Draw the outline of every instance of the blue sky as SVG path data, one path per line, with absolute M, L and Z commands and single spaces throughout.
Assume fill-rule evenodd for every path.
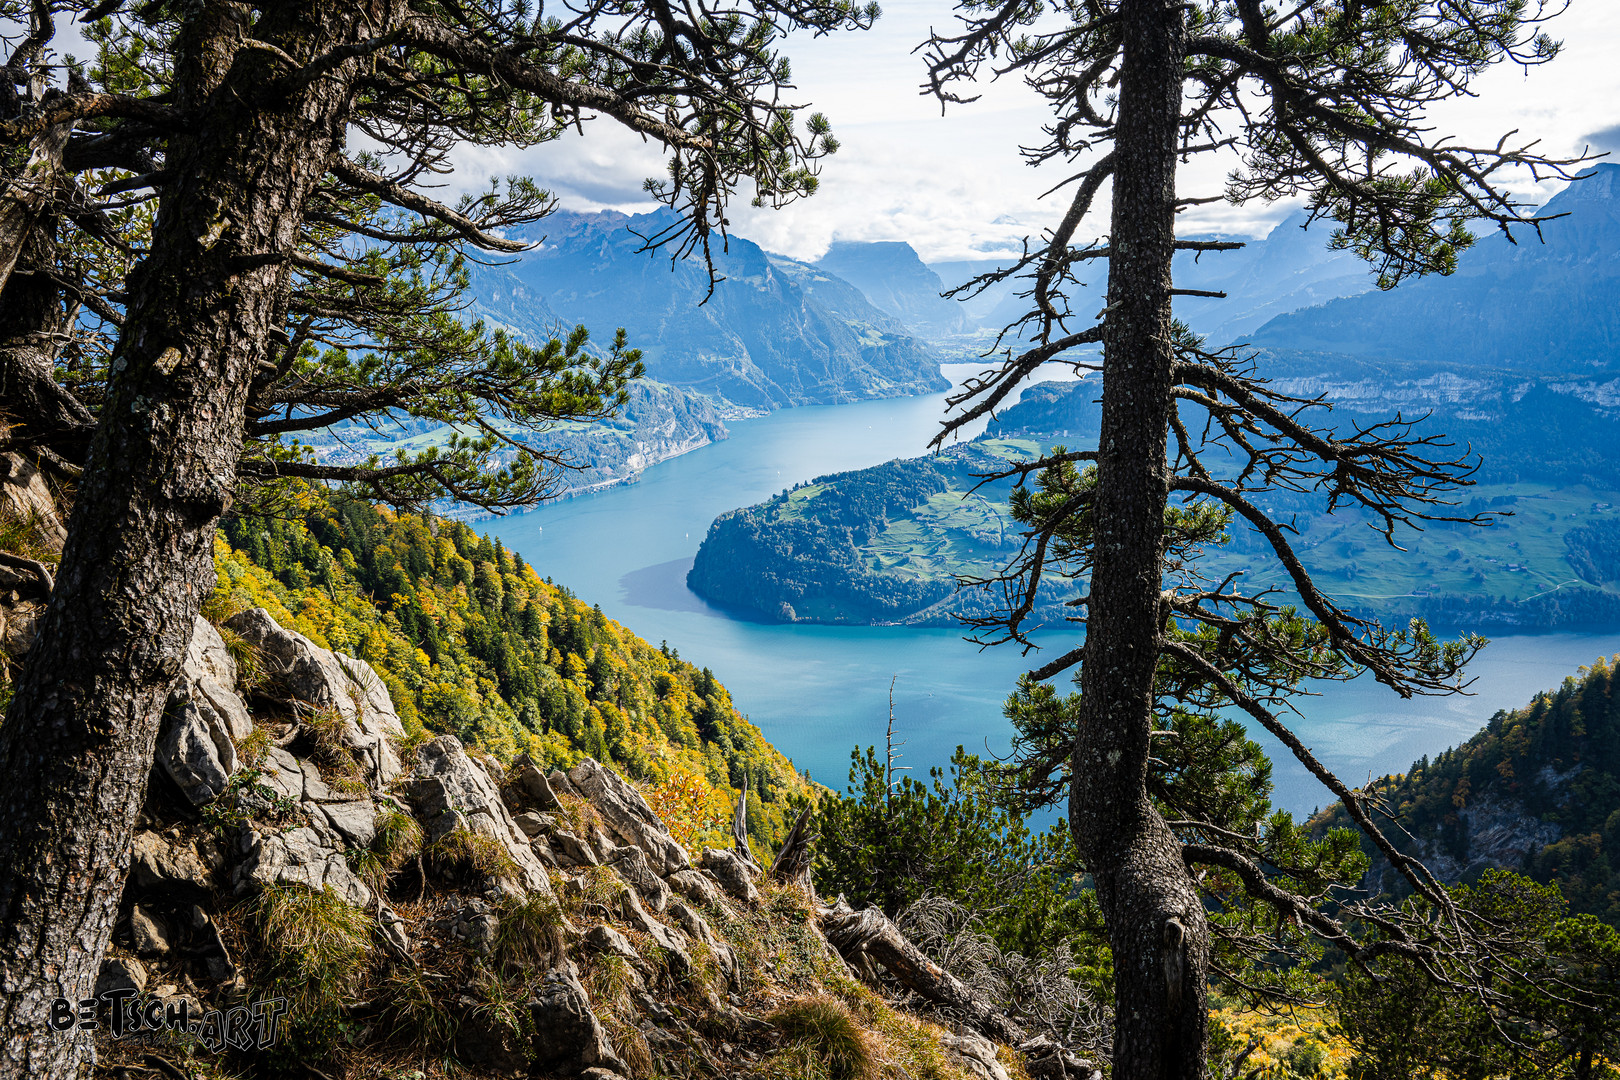
M 1032 94 L 1014 82 L 988 86 L 981 102 L 953 107 L 942 118 L 938 104 L 917 94 L 924 69 L 913 48 L 952 16 L 945 0 L 888 0 L 874 30 L 789 42 L 798 99 L 828 114 L 843 149 L 824 164 L 820 193 L 781 211 L 737 207 L 735 230 L 771 249 L 803 258 L 816 258 L 833 239 L 908 240 L 928 260 L 969 258 L 1008 251 L 1062 214 L 1062 196 L 1038 197 L 1061 176 L 1054 169 L 1032 170 L 1021 164 L 1018 145 L 1037 138 L 1045 114 Z M 1575 0 L 1550 26 L 1567 50 L 1555 63 L 1525 75 L 1516 69 L 1496 69 L 1479 82 L 1477 98 L 1447 104 L 1433 114 L 1437 125 L 1467 140 L 1491 140 L 1514 127 L 1540 136 L 1548 153 L 1574 153 L 1592 133 L 1604 132 L 1620 153 L 1620 4 L 1610 0 Z M 471 178 L 515 171 L 531 173 L 573 209 L 644 209 L 641 179 L 662 173 L 659 151 L 598 121 L 587 132 L 521 155 L 486 150 L 463 158 L 462 175 Z M 1189 216 L 1188 229 L 1258 235 L 1286 215 L 1291 206 L 1216 204 Z M 1183 190 L 1189 194 L 1217 194 L 1230 163 L 1207 159 L 1183 170 Z M 1533 195 L 1535 186 L 1521 180 L 1520 191 Z

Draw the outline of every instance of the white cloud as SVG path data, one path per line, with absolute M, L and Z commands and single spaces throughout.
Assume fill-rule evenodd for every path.
M 1022 238 L 1054 223 L 1066 208 L 1066 192 L 1039 197 L 1066 175 L 1061 165 L 1027 168 L 1018 144 L 1038 140 L 1046 114 L 1033 93 L 1014 80 L 985 86 L 982 100 L 941 112 L 936 101 L 919 93 L 925 68 L 914 48 L 934 25 L 944 29 L 952 17 L 945 0 L 890 0 L 872 32 L 796 38 L 788 42 L 799 100 L 828 115 L 843 148 L 824 163 L 819 193 L 781 210 L 753 209 L 740 198 L 732 216 L 733 230 L 775 251 L 813 259 L 834 239 L 907 240 L 928 260 L 976 258 L 1016 250 Z M 1431 112 L 1437 130 L 1453 132 L 1460 141 L 1482 143 L 1515 128 L 1540 136 L 1549 153 L 1574 154 L 1594 133 L 1620 145 L 1612 130 L 1620 120 L 1620 69 L 1611 56 L 1620 39 L 1620 5 L 1579 0 L 1550 26 L 1567 51 L 1550 65 L 1528 72 L 1500 67 L 1478 80 L 1476 96 L 1441 105 Z M 584 139 L 575 134 L 523 153 L 484 149 L 461 156 L 461 178 L 529 171 L 572 209 L 646 209 L 642 181 L 663 171 L 660 151 L 603 119 L 587 124 Z M 1293 207 L 1218 203 L 1188 212 L 1184 227 L 1190 231 L 1261 235 Z M 1233 161 L 1207 157 L 1182 168 L 1181 188 L 1186 194 L 1218 194 Z M 1514 179 L 1514 191 L 1539 202 L 1561 184 Z M 1107 214 L 1107 197 L 1101 198 L 1082 232 L 1099 232 Z

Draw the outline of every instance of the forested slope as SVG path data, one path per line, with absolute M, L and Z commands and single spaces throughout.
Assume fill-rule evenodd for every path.
M 1600 660 L 1554 690 L 1537 694 L 1525 708 L 1498 712 L 1480 733 L 1460 746 L 1414 764 L 1409 773 L 1376 781 L 1373 792 L 1387 803 L 1416 843 L 1408 842 L 1444 881 L 1471 880 L 1492 866 L 1522 871 L 1542 883 L 1556 882 L 1574 912 L 1592 914 L 1620 926 L 1620 692 L 1614 663 Z M 1382 860 L 1375 860 L 1371 881 L 1377 888 L 1395 888 L 1398 879 Z M 1336 804 L 1318 819 L 1318 824 L 1348 825 L 1343 809 Z
M 313 499 L 291 520 L 237 518 L 226 520 L 215 546 L 219 585 L 209 601 L 210 616 L 261 605 L 281 624 L 324 646 L 356 655 L 378 669 L 408 731 L 453 734 L 506 760 L 524 751 L 544 768 L 568 767 L 584 756 L 615 762 L 633 777 L 667 784 L 706 806 L 716 822 L 724 820 L 738 788 L 749 787 L 750 832 L 765 841 L 780 839 L 785 802 L 808 791 L 808 784 L 738 711 L 711 673 L 680 660 L 675 648 L 652 646 L 559 585 L 544 580 L 516 554 L 458 522 L 393 513 L 356 501 Z

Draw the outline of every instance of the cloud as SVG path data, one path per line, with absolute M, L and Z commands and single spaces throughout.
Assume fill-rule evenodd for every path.
M 1603 153 L 1620 156 L 1620 123 L 1588 134 L 1582 137 L 1582 142 L 1589 145 L 1594 152 Z
M 1059 162 L 1036 169 L 1026 165 L 1019 144 L 1040 141 L 1049 114 L 1037 95 L 1015 78 L 984 84 L 982 100 L 941 111 L 936 100 L 918 93 L 923 63 L 912 50 L 942 18 L 938 0 L 886 0 L 884 16 L 870 33 L 790 36 L 785 45 L 798 86 L 789 97 L 828 116 L 843 148 L 822 163 L 820 192 L 779 210 L 750 207 L 751 189 L 741 190 L 730 211 L 731 230 L 771 250 L 805 259 L 818 258 L 833 240 L 904 240 L 928 260 L 971 259 L 1017 251 L 1026 235 L 1036 241 L 1061 218 L 1073 188 L 1040 196 L 1084 164 Z M 1478 97 L 1459 97 L 1430 110 L 1433 127 L 1468 145 L 1489 145 L 1511 127 L 1552 154 L 1577 153 L 1582 144 L 1620 152 L 1620 133 L 1612 103 L 1620 98 L 1620 68 L 1609 55 L 1620 36 L 1620 5 L 1585 4 L 1557 18 L 1550 29 L 1566 41 L 1566 52 L 1549 66 L 1527 73 L 1508 65 L 1485 73 L 1475 85 Z M 520 152 L 487 147 L 460 154 L 452 185 L 481 185 L 490 175 L 531 174 L 569 209 L 643 211 L 653 206 L 641 187 L 646 177 L 663 175 L 663 151 L 605 119 L 585 123 L 584 131 Z M 1253 202 L 1238 207 L 1221 201 L 1192 208 L 1177 223 L 1181 232 L 1262 236 L 1300 204 Z M 1233 156 L 1205 155 L 1181 167 L 1178 188 L 1188 196 L 1219 195 L 1237 161 Z M 1515 195 L 1540 203 L 1564 185 L 1517 175 L 1506 178 Z M 1077 235 L 1084 240 L 1106 230 L 1110 203 L 1105 188 Z

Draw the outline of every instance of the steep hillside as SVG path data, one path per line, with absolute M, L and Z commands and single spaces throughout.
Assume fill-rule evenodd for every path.
M 665 213 L 636 216 L 605 212 L 598 214 L 558 214 L 546 220 L 544 244 L 507 265 L 475 269 L 472 286 L 483 312 L 527 333 L 550 333 L 558 316 L 568 324 L 583 323 L 600 339 L 622 325 L 632 346 L 643 350 L 650 377 L 747 409 L 772 409 L 794 405 L 835 403 L 943 390 L 936 357 L 914 337 L 832 312 L 774 266 L 760 247 L 736 236 L 714 250 L 716 270 L 726 278 L 709 294 L 709 278 L 700 258 L 671 263 L 669 257 L 640 251 L 643 239 L 669 226 Z
M 1607 371 L 1615 369 L 1620 342 L 1620 166 L 1604 163 L 1549 201 L 1542 213 L 1567 216 L 1544 225 L 1544 243 L 1521 229 L 1516 244 L 1497 234 L 1487 235 L 1461 256 L 1459 270 L 1450 277 L 1410 281 L 1387 293 L 1373 292 L 1280 316 L 1261 327 L 1252 337 L 1256 344 L 1425 361 L 1458 361 L 1532 371 Z
M 637 779 L 690 783 L 720 822 L 739 789 L 751 790 L 749 830 L 767 844 L 781 837 L 786 804 L 810 790 L 794 769 L 734 707 L 725 689 L 708 672 L 684 663 L 673 649 L 650 645 L 561 587 L 543 580 L 517 556 L 459 523 L 394 514 L 359 502 L 312 500 L 296 520 L 229 519 L 221 531 L 215 559 L 220 583 L 207 608 L 215 618 L 256 606 L 321 646 L 351 654 L 375 666 L 408 730 L 451 734 L 506 761 L 523 752 L 544 767 L 567 767 L 584 755 L 615 763 Z
M 1556 689 L 1538 694 L 1526 707 L 1497 713 L 1480 733 L 1461 746 L 1415 763 L 1408 773 L 1375 781 L 1372 792 L 1390 808 L 1411 838 L 1401 846 L 1421 856 L 1442 881 L 1472 881 L 1490 867 L 1521 871 L 1541 882 L 1556 882 L 1574 912 L 1592 914 L 1620 926 L 1620 681 L 1615 670 L 1618 657 L 1606 662 L 1601 658 Z M 1369 875 L 1372 888 L 1398 890 L 1401 881 L 1379 857 Z M 1317 818 L 1316 825 L 1350 825 L 1342 807 L 1335 805 Z

